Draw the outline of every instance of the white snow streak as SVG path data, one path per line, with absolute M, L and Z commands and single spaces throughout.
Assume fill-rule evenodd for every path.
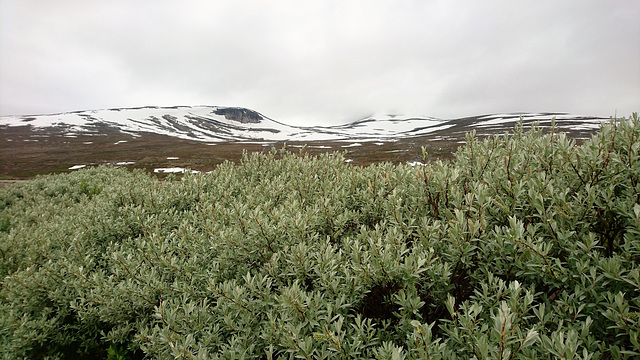
M 324 141 L 343 141 L 356 142 L 342 147 L 356 146 L 363 141 L 379 144 L 395 141 L 403 137 L 424 135 L 456 126 L 456 120 L 444 120 L 421 116 L 377 114 L 349 124 L 325 127 L 321 126 L 303 127 L 287 125 L 265 117 L 256 123 L 242 123 L 238 121 L 226 119 L 225 116 L 216 114 L 220 108 L 211 106 L 183 107 L 152 107 L 82 111 L 59 114 L 24 116 L 8 116 L 0 117 L 0 126 L 30 126 L 35 128 L 50 127 L 59 128 L 63 136 L 75 138 L 78 134 L 87 135 L 101 135 L 98 130 L 105 126 L 114 128 L 125 134 L 137 136 L 145 132 L 204 142 L 211 144 L 229 141 L 255 142 L 259 143 L 285 141 L 301 142 Z M 553 118 L 569 123 L 575 121 L 574 130 L 589 130 L 598 128 L 602 120 L 566 114 L 550 114 L 532 113 L 530 114 L 497 114 L 482 116 L 472 126 L 479 128 L 517 122 L 521 118 L 526 121 L 534 120 L 548 123 Z M 122 140 L 113 144 L 119 144 L 127 141 Z

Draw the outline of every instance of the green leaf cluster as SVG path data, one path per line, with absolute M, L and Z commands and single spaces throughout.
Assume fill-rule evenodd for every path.
M 451 162 L 435 161 L 416 167 L 384 163 L 361 167 L 348 165 L 340 153 L 311 156 L 279 150 L 243 156 L 241 164 L 224 163 L 210 173 L 159 180 L 142 172 L 106 167 L 86 169 L 68 174 L 42 177 L 0 190 L 0 352 L 6 358 L 163 358 L 206 359 L 277 358 L 330 359 L 364 358 L 387 359 L 533 359 L 537 358 L 622 359 L 640 356 L 640 122 L 636 116 L 610 123 L 579 146 L 554 129 L 516 127 L 514 134 L 480 139 L 471 134 Z

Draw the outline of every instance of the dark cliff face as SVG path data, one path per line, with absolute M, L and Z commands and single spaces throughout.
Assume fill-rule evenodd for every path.
M 237 121 L 241 123 L 259 123 L 263 118 L 260 114 L 254 111 L 248 109 L 242 108 L 220 108 L 213 111 L 217 115 L 223 115 L 228 120 L 232 120 Z

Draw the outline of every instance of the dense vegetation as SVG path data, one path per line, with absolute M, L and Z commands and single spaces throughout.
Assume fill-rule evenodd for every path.
M 314 157 L 278 151 L 245 156 L 241 164 L 223 163 L 212 172 L 161 181 L 140 171 L 100 167 L 62 175 L 39 177 L 27 183 L 0 190 L 0 351 L 6 358 L 226 358 L 239 358 L 522 359 L 545 358 L 606 359 L 631 358 L 640 354 L 640 120 L 635 116 L 606 126 L 591 139 L 578 146 L 561 134 L 518 127 L 513 135 L 478 140 L 471 134 L 452 162 L 433 161 L 424 166 L 380 164 L 364 167 L 347 165 L 340 153 Z

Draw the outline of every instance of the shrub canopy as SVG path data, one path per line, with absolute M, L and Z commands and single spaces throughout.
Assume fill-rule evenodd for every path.
M 340 153 L 314 157 L 280 151 L 244 156 L 240 164 L 224 163 L 208 174 L 193 174 L 161 181 L 143 172 L 101 167 L 55 176 L 45 176 L 0 191 L 0 352 L 7 358 L 251 358 L 507 359 L 564 358 L 587 359 L 629 358 L 640 355 L 640 121 L 634 117 L 607 125 L 579 146 L 553 130 L 518 126 L 513 134 L 479 140 L 470 134 L 451 162 L 436 161 L 415 167 L 385 163 L 362 167 L 348 165 Z

